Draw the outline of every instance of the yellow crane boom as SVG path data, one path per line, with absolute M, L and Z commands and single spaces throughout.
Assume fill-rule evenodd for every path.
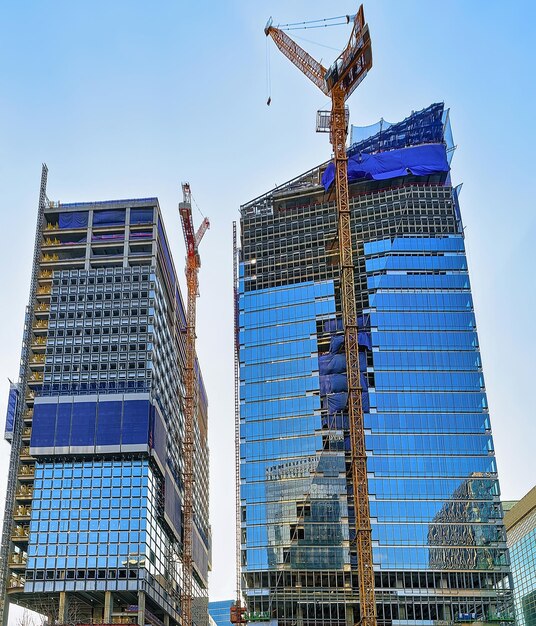
M 268 23 L 264 33 L 273 39 L 278 48 L 325 94 L 331 98 L 330 139 L 333 147 L 335 167 L 335 182 L 338 218 L 338 231 L 341 274 L 341 299 L 346 352 L 348 387 L 348 407 L 351 450 L 351 462 L 359 583 L 360 616 L 362 626 L 376 626 L 376 612 L 370 517 L 367 476 L 367 470 L 358 346 L 357 314 L 355 301 L 354 270 L 351 233 L 351 220 L 348 189 L 346 141 L 348 131 L 345 109 L 345 101 L 363 79 L 372 65 L 371 41 L 368 27 L 365 23 L 362 4 L 353 19 L 352 32 L 346 47 L 333 64 L 327 70 L 299 46 L 284 32 Z
M 209 222 L 206 217 L 196 233 L 194 230 L 191 207 L 191 191 L 188 183 L 182 183 L 183 202 L 179 203 L 179 210 L 187 252 L 186 259 L 187 301 L 186 326 L 185 402 L 185 431 L 182 449 L 184 470 L 183 477 L 184 486 L 183 497 L 183 527 L 184 531 L 183 542 L 183 585 L 181 606 L 183 618 L 183 626 L 192 626 L 192 611 L 193 511 L 193 466 L 196 396 L 195 358 L 196 320 L 196 302 L 199 292 L 198 274 L 201 263 L 198 251 L 198 246 L 204 234 L 209 227 Z

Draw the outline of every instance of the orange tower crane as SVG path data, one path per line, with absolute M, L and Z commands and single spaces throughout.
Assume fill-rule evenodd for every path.
M 365 626 L 376 626 L 376 613 L 371 530 L 368 491 L 362 398 L 359 366 L 357 318 L 354 285 L 354 271 L 351 232 L 351 220 L 348 188 L 346 142 L 348 129 L 345 101 L 360 83 L 372 65 L 371 41 L 368 27 L 365 23 L 362 4 L 355 16 L 347 16 L 347 22 L 353 21 L 353 27 L 347 46 L 329 69 L 325 68 L 298 45 L 282 30 L 273 26 L 270 19 L 265 29 L 265 34 L 273 39 L 279 50 L 311 80 L 331 101 L 331 115 L 320 112 L 317 117 L 317 132 L 329 131 L 334 153 L 336 198 L 338 213 L 338 232 L 341 275 L 341 296 L 347 367 L 348 389 L 348 405 L 351 451 L 351 467 L 355 516 L 361 624 Z
M 182 183 L 183 201 L 179 203 L 179 210 L 187 252 L 185 269 L 187 284 L 185 395 L 185 431 L 183 443 L 184 484 L 183 521 L 184 534 L 183 539 L 183 582 L 182 603 L 183 626 L 192 626 L 192 557 L 193 507 L 193 464 L 195 419 L 197 388 L 195 371 L 196 309 L 196 300 L 199 294 L 198 272 L 201 264 L 198 249 L 199 244 L 209 225 L 209 220 L 205 217 L 197 232 L 194 231 L 191 204 L 191 193 L 189 183 Z

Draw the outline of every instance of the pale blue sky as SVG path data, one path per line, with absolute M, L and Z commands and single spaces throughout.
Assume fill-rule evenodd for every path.
M 123 0 L 63 1 L 48 2 L 5 0 L 0 7 L 0 204 L 4 241 L 0 251 L 2 307 L 0 329 L 0 414 L 7 400 L 7 377 L 17 377 L 24 310 L 27 301 L 41 161 L 49 164 L 49 198 L 66 202 L 158 195 L 181 276 L 184 250 L 176 208 L 182 179 L 190 181 L 195 199 L 213 225 L 202 244 L 201 297 L 199 303 L 198 348 L 210 399 L 210 434 L 212 461 L 212 519 L 214 539 L 214 569 L 211 579 L 211 599 L 231 597 L 234 578 L 234 499 L 232 368 L 231 221 L 237 218 L 239 205 L 330 157 L 327 135 L 314 134 L 316 109 L 328 107 L 326 99 L 271 45 L 271 106 L 267 108 L 265 21 L 272 14 L 276 24 L 355 12 L 357 5 L 347 0 L 188 2 Z M 349 101 L 352 124 L 367 125 L 382 117 L 393 122 L 438 100 L 449 106 L 457 150 L 453 163 L 453 180 L 464 183 L 461 199 L 472 284 L 504 499 L 520 498 L 534 483 L 535 404 L 532 398 L 535 342 L 536 211 L 532 187 L 536 136 L 535 60 L 536 4 L 529 0 L 507 3 L 496 0 L 429 2 L 422 0 L 369 0 L 364 7 L 373 42 L 374 68 Z M 292 33 L 327 46 L 342 48 L 349 33 L 345 27 Z M 299 39 L 299 43 L 327 65 L 335 58 L 336 51 Z M 0 442 L 0 497 L 4 495 L 8 445 Z

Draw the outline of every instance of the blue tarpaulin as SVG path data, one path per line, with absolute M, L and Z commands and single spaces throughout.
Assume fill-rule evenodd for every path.
M 153 208 L 132 208 L 130 212 L 130 224 L 134 224 L 153 223 Z
M 80 212 L 67 212 L 59 214 L 59 228 L 64 229 L 85 228 L 88 224 L 88 211 L 82 211 Z
M 125 217 L 126 213 L 124 208 L 119 210 L 113 210 L 95 211 L 93 215 L 93 227 L 116 225 L 123 225 L 125 222 Z
M 411 174 L 418 176 L 422 176 L 449 171 L 445 144 L 425 144 L 416 146 L 374 154 L 358 153 L 350 157 L 348 161 L 348 178 L 349 182 L 360 180 L 383 180 Z M 331 162 L 327 167 L 322 177 L 322 184 L 327 191 L 334 181 L 335 169 L 334 162 Z
M 367 315 L 361 315 L 357 317 L 357 324 L 359 329 L 370 329 L 370 314 L 365 314 Z
M 335 393 L 346 392 L 348 389 L 346 375 L 341 373 L 337 374 L 333 374 L 324 376 L 320 376 L 320 394 L 325 395 Z
M 371 334 L 367 332 L 362 331 L 358 331 L 358 344 L 360 348 L 362 348 L 370 350 L 372 349 L 372 343 Z
M 328 353 L 322 354 L 318 357 L 319 365 L 319 372 L 320 376 L 345 372 L 346 370 L 346 358 L 344 353 L 333 354 L 329 351 Z
M 344 335 L 332 335 L 330 342 L 330 347 L 329 351 L 334 354 L 342 352 L 344 349 L 344 344 L 345 340 Z
M 370 406 L 369 395 L 367 391 L 363 391 L 361 395 L 362 403 L 362 408 L 363 412 L 369 412 L 370 408 Z
M 333 414 L 345 410 L 347 405 L 348 395 L 345 391 L 340 393 L 335 393 L 327 396 L 327 403 L 328 413 Z

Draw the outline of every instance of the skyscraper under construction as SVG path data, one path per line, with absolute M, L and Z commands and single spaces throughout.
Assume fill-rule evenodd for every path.
M 396 124 L 381 123 L 365 129 L 353 128 L 348 167 L 356 303 L 358 312 L 360 384 L 362 391 L 378 624 L 507 623 L 513 621 L 508 558 L 493 445 L 472 301 L 457 190 L 449 177 L 453 147 L 448 113 L 443 104 L 434 104 Z M 241 550 L 242 584 L 249 620 L 282 625 L 352 625 L 359 620 L 359 589 L 347 403 L 348 391 L 340 286 L 341 271 L 332 163 L 324 163 L 242 206 L 237 297 L 240 408 Z
M 50 623 L 136 623 L 157 626 L 181 624 L 182 562 L 184 468 L 181 447 L 184 435 L 185 310 L 157 198 L 66 204 L 48 201 L 46 194 L 47 168 L 43 166 L 29 304 L 27 309 L 19 381 L 11 386 L 5 435 L 12 447 L 0 560 L 0 591 L 5 622 L 10 601 L 44 614 Z M 199 626 L 208 624 L 207 578 L 210 565 L 211 537 L 208 515 L 207 399 L 200 368 L 196 365 L 196 387 L 193 522 L 193 618 Z

